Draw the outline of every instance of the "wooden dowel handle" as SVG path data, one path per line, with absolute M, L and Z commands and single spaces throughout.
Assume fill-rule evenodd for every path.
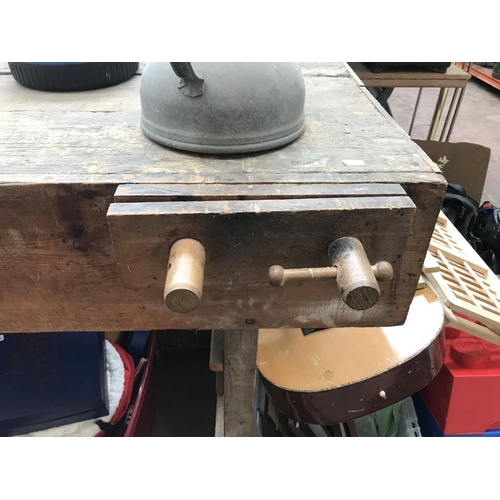
M 380 294 L 380 290 L 375 275 L 369 262 L 362 244 L 359 240 L 351 237 L 344 237 L 336 240 L 331 244 L 328 250 L 328 254 L 331 260 L 333 266 L 337 267 L 337 282 L 343 301 L 351 308 L 357 310 L 365 310 L 374 306 L 378 301 Z
M 337 269 L 332 267 L 320 268 L 284 269 L 282 266 L 272 266 L 269 271 L 270 284 L 274 286 L 282 286 L 287 281 L 315 281 L 327 279 L 335 279 L 337 275 Z
M 174 312 L 185 313 L 192 311 L 197 307 L 202 297 L 205 262 L 205 250 L 203 246 L 199 241 L 188 238 L 177 240 L 171 247 L 164 291 L 164 299 L 167 306 Z

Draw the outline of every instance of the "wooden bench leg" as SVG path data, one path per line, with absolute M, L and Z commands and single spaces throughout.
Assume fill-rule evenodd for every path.
M 224 359 L 223 363 L 224 371 L 224 394 L 219 404 L 222 405 L 223 399 L 223 411 L 218 412 L 220 419 L 223 413 L 223 419 L 218 426 L 218 433 L 223 433 L 224 437 L 251 436 L 254 418 L 254 408 L 258 328 L 249 330 L 240 330 L 224 331 Z

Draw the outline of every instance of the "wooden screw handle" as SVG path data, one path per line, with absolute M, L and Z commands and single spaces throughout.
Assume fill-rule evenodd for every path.
M 275 265 L 269 269 L 269 280 L 271 285 L 276 286 L 282 286 L 287 281 L 316 281 L 326 279 L 335 279 L 337 275 L 337 269 L 332 267 L 318 268 L 283 269 L 283 267 Z
M 392 266 L 389 262 L 381 261 L 371 266 L 360 241 L 354 238 L 346 237 L 334 241 L 329 248 L 328 253 L 333 267 L 319 268 L 285 269 L 280 266 L 272 266 L 269 270 L 269 281 L 272 286 L 282 286 L 288 281 L 316 281 L 326 279 L 336 279 L 343 301 L 351 308 L 357 310 L 365 310 L 375 305 L 378 301 L 380 294 L 380 290 L 377 282 L 389 282 L 393 276 Z
M 357 310 L 365 310 L 374 306 L 378 301 L 380 294 L 380 290 L 375 275 L 369 262 L 362 244 L 359 240 L 351 237 L 344 237 L 336 240 L 331 244 L 328 250 L 328 254 L 331 260 L 333 266 L 337 267 L 337 282 L 343 301 L 351 308 Z
M 192 311 L 197 307 L 202 297 L 205 262 L 205 249 L 201 243 L 193 239 L 185 238 L 177 241 L 171 246 L 164 292 L 164 299 L 167 306 L 174 312 L 185 313 Z

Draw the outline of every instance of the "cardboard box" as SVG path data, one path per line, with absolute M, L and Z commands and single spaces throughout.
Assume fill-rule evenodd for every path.
M 491 153 L 491 149 L 478 144 L 462 142 L 458 143 L 418 140 L 413 141 L 437 164 L 442 168 L 444 176 L 449 183 L 454 183 L 463 186 L 468 195 L 480 204 Z

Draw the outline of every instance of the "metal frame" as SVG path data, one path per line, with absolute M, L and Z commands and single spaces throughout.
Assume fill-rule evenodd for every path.
M 460 89 L 460 94 L 457 93 L 459 89 L 455 89 L 455 91 L 448 111 L 448 115 L 445 121 L 442 132 L 440 137 L 440 141 L 442 141 L 445 134 L 447 124 L 448 124 L 450 114 L 454 104 L 456 103 L 455 108 L 451 122 L 448 129 L 446 137 L 445 142 L 449 141 L 453 130 L 464 95 L 465 94 L 466 86 Z M 469 62 L 464 64 L 463 68 L 466 72 L 470 74 L 473 66 L 473 62 Z M 456 100 L 458 95 L 458 101 Z
M 439 139 L 440 142 L 447 142 L 450 140 L 453 130 L 464 95 L 466 86 L 462 88 L 455 88 L 455 90 L 447 112 L 446 117 Z M 436 136 L 444 107 L 445 107 L 446 100 L 449 88 L 442 88 L 439 94 L 429 129 L 427 140 L 434 140 Z M 462 67 L 470 75 L 473 63 L 469 62 L 470 63 L 464 63 Z M 410 136 L 416 112 L 415 108 L 409 132 Z M 417 108 L 422 88 L 420 88 L 419 95 L 417 98 L 416 108 Z
M 464 95 L 467 81 L 462 88 L 455 85 L 451 85 L 447 87 L 441 87 L 427 135 L 427 140 L 435 140 L 446 103 L 449 89 L 454 88 L 454 93 L 447 111 L 445 121 L 439 137 L 440 142 L 448 142 L 452 134 Z M 385 108 L 388 106 L 387 100 L 395 87 L 388 87 L 382 88 L 378 87 L 378 93 L 372 92 L 378 102 Z M 424 87 L 419 87 L 419 91 L 417 97 L 408 133 L 411 137 L 423 91 Z M 474 74 L 473 63 L 457 63 L 457 66 L 470 74 Z M 356 76 L 358 83 L 367 88 L 366 84 L 357 76 L 353 69 L 348 66 L 351 74 Z M 370 85 L 374 91 L 375 89 Z
M 472 66 L 469 71 L 472 76 L 478 79 L 496 89 L 500 91 L 500 80 L 494 77 L 485 71 L 483 71 L 480 67 L 476 66 Z M 456 66 L 463 70 L 467 71 L 466 68 L 468 64 L 474 64 L 472 63 L 465 63 L 457 62 Z

